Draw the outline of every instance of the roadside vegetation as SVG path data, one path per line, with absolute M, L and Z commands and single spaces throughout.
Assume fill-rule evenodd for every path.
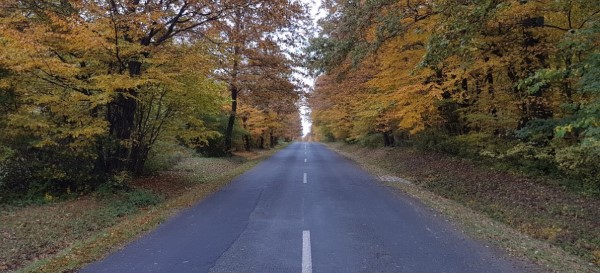
M 0 213 L 0 232 L 2 239 L 0 246 L 0 272 L 9 272 L 19 270 L 25 272 L 60 272 L 71 271 L 103 257 L 108 253 L 150 230 L 180 210 L 192 205 L 229 182 L 236 176 L 244 172 L 279 149 L 235 153 L 232 157 L 213 158 L 204 157 L 192 150 L 165 144 L 171 148 L 149 156 L 149 165 L 159 166 L 164 164 L 171 167 L 149 170 L 146 175 L 137 178 L 123 177 L 119 184 L 109 188 L 104 186 L 91 194 L 64 196 L 64 200 L 46 199 L 37 201 L 35 205 L 2 205 Z
M 266 1 L 147 1 L 43 1 L 9 0 L 0 2 L 0 165 L 0 204 L 30 204 L 67 199 L 89 193 L 118 192 L 130 177 L 140 176 L 151 167 L 146 164 L 169 164 L 169 162 L 148 162 L 160 143 L 167 143 L 193 149 L 206 156 L 230 156 L 236 151 L 269 148 L 284 140 L 289 141 L 300 135 L 300 116 L 298 107 L 304 88 L 293 76 L 300 56 L 291 52 L 302 39 L 288 39 L 290 34 L 302 38 L 301 28 L 305 18 L 303 5 L 296 0 Z M 145 194 L 125 192 L 120 198 L 126 200 Z
M 357 146 L 341 146 L 356 153 L 359 161 L 370 160 L 436 194 L 456 201 L 535 238 L 549 242 L 591 263 L 600 264 L 600 80 L 600 2 L 596 0 L 566 1 L 425 1 L 374 0 L 370 1 L 333 1 L 325 1 L 327 14 L 320 22 L 321 32 L 310 41 L 308 65 L 317 76 L 315 89 L 310 98 L 313 139 L 326 142 L 341 142 Z
M 600 4 L 599 0 L 557 1 L 415 1 L 375 0 L 361 2 L 327 1 L 328 16 L 321 20 L 322 32 L 311 42 L 309 64 L 318 76 L 315 91 L 311 96 L 313 131 L 317 139 L 389 146 L 417 143 L 430 149 L 465 157 L 474 157 L 491 162 L 502 162 L 544 175 L 556 175 L 568 178 L 567 186 L 587 195 L 600 196 Z
M 514 168 L 506 168 L 505 164 L 492 165 L 487 162 L 453 156 L 433 151 L 426 151 L 412 147 L 368 147 L 329 142 L 329 146 L 374 171 L 376 175 L 387 175 L 391 174 L 410 181 L 411 186 L 397 181 L 388 184 L 416 197 L 435 209 L 443 212 L 452 219 L 458 222 L 470 235 L 484 239 L 507 250 L 509 254 L 530 259 L 553 272 L 596 272 L 600 271 L 600 215 L 600 200 L 593 196 L 587 196 L 560 186 L 560 182 L 556 178 L 527 175 Z M 539 240 L 559 248 L 566 253 L 554 250 L 546 245 L 534 242 Z M 456 206 L 446 200 L 451 200 L 474 211 L 474 213 Z M 489 223 L 487 217 L 501 224 Z M 511 228 L 501 228 L 502 224 Z M 570 258 L 570 254 L 579 258 Z
M 300 56 L 290 53 L 303 39 L 288 39 L 290 35 L 300 38 L 305 18 L 305 6 L 296 0 L 222 1 L 51 1 L 8 0 L 0 2 L 0 174 L 0 272 L 10 271 L 29 266 L 26 271 L 60 272 L 73 269 L 102 255 L 112 248 L 155 226 L 177 210 L 190 205 L 221 186 L 268 154 L 280 143 L 291 141 L 302 133 L 298 104 L 302 99 L 304 87 L 294 77 Z

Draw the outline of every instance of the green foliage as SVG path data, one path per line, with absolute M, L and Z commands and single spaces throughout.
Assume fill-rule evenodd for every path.
M 556 161 L 559 167 L 568 174 L 574 177 L 582 178 L 578 186 L 586 193 L 596 195 L 600 194 L 600 171 L 598 167 L 598 160 L 600 157 L 600 141 L 591 138 L 586 140 L 577 146 L 569 146 L 556 150 Z
M 159 204 L 163 198 L 147 190 L 139 189 L 136 189 L 125 192 L 121 191 L 118 194 L 104 197 L 105 201 L 110 203 L 109 205 L 103 208 L 102 211 L 98 212 L 99 217 L 113 221 L 120 217 L 131 215 L 136 212 L 141 208 Z
M 208 139 L 205 145 L 199 145 L 195 146 L 195 150 L 199 153 L 205 156 L 210 157 L 220 157 L 230 155 L 226 148 L 224 140 L 224 135 L 217 135 L 219 136 L 212 137 Z M 225 114 L 221 113 L 210 115 L 205 115 L 201 117 L 205 122 L 208 128 L 210 128 L 215 131 L 224 132 L 227 126 L 228 118 Z M 237 142 L 235 146 L 240 147 L 239 137 L 244 134 L 243 130 L 239 125 L 239 121 L 234 123 L 233 132 L 232 136 Z
M 93 158 L 83 156 L 79 154 L 57 148 L 46 148 L 42 149 L 30 148 L 25 152 L 22 150 L 17 150 L 4 160 L 0 161 L 0 168 L 2 175 L 0 182 L 0 202 L 8 202 L 18 198 L 31 199 L 35 199 L 44 196 L 48 196 L 59 197 L 68 195 L 72 193 L 81 193 L 88 192 L 103 181 L 104 177 L 100 174 L 94 171 L 95 167 Z
M 458 155 L 469 156 L 473 155 L 473 147 L 469 141 L 465 141 L 459 138 L 454 138 L 448 135 L 441 131 L 433 129 L 429 129 L 419 133 L 412 137 L 411 144 L 415 146 L 416 148 L 427 151 L 433 151 L 446 153 L 454 155 Z
M 358 138 L 358 139 L 357 143 L 362 146 L 365 147 L 375 148 L 379 147 L 383 147 L 384 143 L 383 138 L 383 134 L 377 133 L 373 134 L 368 134 L 364 136 Z
M 520 129 L 515 132 L 515 136 L 520 139 L 524 142 L 531 143 L 532 145 L 543 146 L 548 144 L 552 140 L 556 126 L 559 124 L 559 121 L 555 120 L 536 119 L 528 122 L 525 127 Z
M 112 219 L 128 215 L 136 212 L 139 208 L 143 208 L 148 206 L 155 205 L 161 202 L 162 198 L 148 190 L 134 188 L 130 187 L 131 175 L 127 172 L 121 172 L 112 176 L 104 183 L 99 186 L 95 193 L 96 197 L 103 199 L 111 205 L 104 208 L 99 214 L 108 219 Z
M 183 159 L 187 157 L 194 152 L 192 150 L 177 143 L 168 142 L 164 141 L 158 141 L 153 147 L 149 154 L 148 159 L 144 167 L 144 174 L 154 174 L 160 171 L 165 171 L 174 166 L 178 163 Z
M 130 189 L 129 184 L 131 180 L 131 174 L 125 171 L 123 171 L 113 175 L 110 177 L 96 189 L 96 193 L 104 197 L 108 197 L 126 191 Z
M 521 81 L 517 85 L 517 89 L 524 90 L 527 94 L 532 95 L 540 94 L 542 90 L 547 88 L 551 83 L 556 82 L 561 82 L 567 74 L 565 70 L 549 69 L 541 69 L 537 71 L 536 70 L 535 74 Z

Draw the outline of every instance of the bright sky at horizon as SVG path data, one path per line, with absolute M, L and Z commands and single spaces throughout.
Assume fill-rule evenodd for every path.
M 311 18 L 313 22 L 313 26 L 316 26 L 318 20 L 324 16 L 324 12 L 321 8 L 321 0 L 300 0 L 305 3 L 309 6 Z M 301 117 L 302 117 L 303 137 L 310 133 L 312 123 L 309 116 L 310 114 L 310 110 L 308 106 L 306 101 L 303 101 L 300 107 Z M 309 90 L 306 92 L 311 92 L 314 87 L 314 78 L 310 77 L 301 77 L 305 83 L 309 86 Z

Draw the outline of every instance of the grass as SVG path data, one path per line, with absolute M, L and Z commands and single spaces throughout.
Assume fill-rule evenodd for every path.
M 390 186 L 417 198 L 427 205 L 444 214 L 462 227 L 468 234 L 492 243 L 506 250 L 510 255 L 531 260 L 546 270 L 552 272 L 600 272 L 600 200 L 594 197 L 581 195 L 533 178 L 518 175 L 505 170 L 498 170 L 467 160 L 436 153 L 428 153 L 409 148 L 362 148 L 355 145 L 347 145 L 334 143 L 328 145 L 344 155 L 356 161 L 376 175 L 387 175 L 392 174 L 408 180 L 413 184 L 397 183 L 386 183 Z
M 178 211 L 196 204 L 200 200 L 224 186 L 234 178 L 248 170 L 279 149 L 249 153 L 242 153 L 230 158 L 205 158 L 178 154 L 178 163 L 167 171 L 154 170 L 144 177 L 133 180 L 131 184 L 132 190 L 126 192 L 106 193 L 82 196 L 72 200 L 24 207 L 4 206 L 0 212 L 0 232 L 2 240 L 0 246 L 0 272 L 70 272 L 75 271 L 84 265 L 102 258 L 125 244 L 151 230 Z

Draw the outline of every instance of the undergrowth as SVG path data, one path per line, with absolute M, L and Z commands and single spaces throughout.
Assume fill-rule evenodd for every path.
M 25 272 L 58 272 L 71 271 L 105 255 L 109 251 L 140 234 L 151 229 L 181 208 L 188 207 L 207 195 L 217 190 L 233 178 L 253 166 L 276 150 L 258 152 L 225 158 L 203 158 L 194 153 L 170 148 L 156 154 L 152 160 L 162 163 L 151 166 L 146 175 L 139 178 L 133 178 L 126 173 L 115 174 L 111 179 L 99 186 L 93 194 L 73 194 L 67 199 L 63 196 L 44 199 L 34 202 L 15 204 L 5 204 L 0 207 L 0 233 L 2 240 L 0 244 L 0 272 L 9 272 L 21 269 Z M 169 167 L 167 161 L 174 164 Z
M 596 196 L 564 188 L 562 183 L 554 180 L 548 176 L 522 175 L 509 166 L 495 165 L 486 165 L 487 161 L 475 160 L 462 157 L 454 157 L 438 152 L 425 152 L 418 149 L 402 147 L 373 149 L 360 147 L 353 145 L 331 144 L 337 149 L 350 154 L 359 161 L 375 165 L 399 176 L 412 181 L 417 185 L 440 196 L 456 201 L 535 238 L 559 247 L 592 263 L 600 264 L 600 209 L 600 199 Z

